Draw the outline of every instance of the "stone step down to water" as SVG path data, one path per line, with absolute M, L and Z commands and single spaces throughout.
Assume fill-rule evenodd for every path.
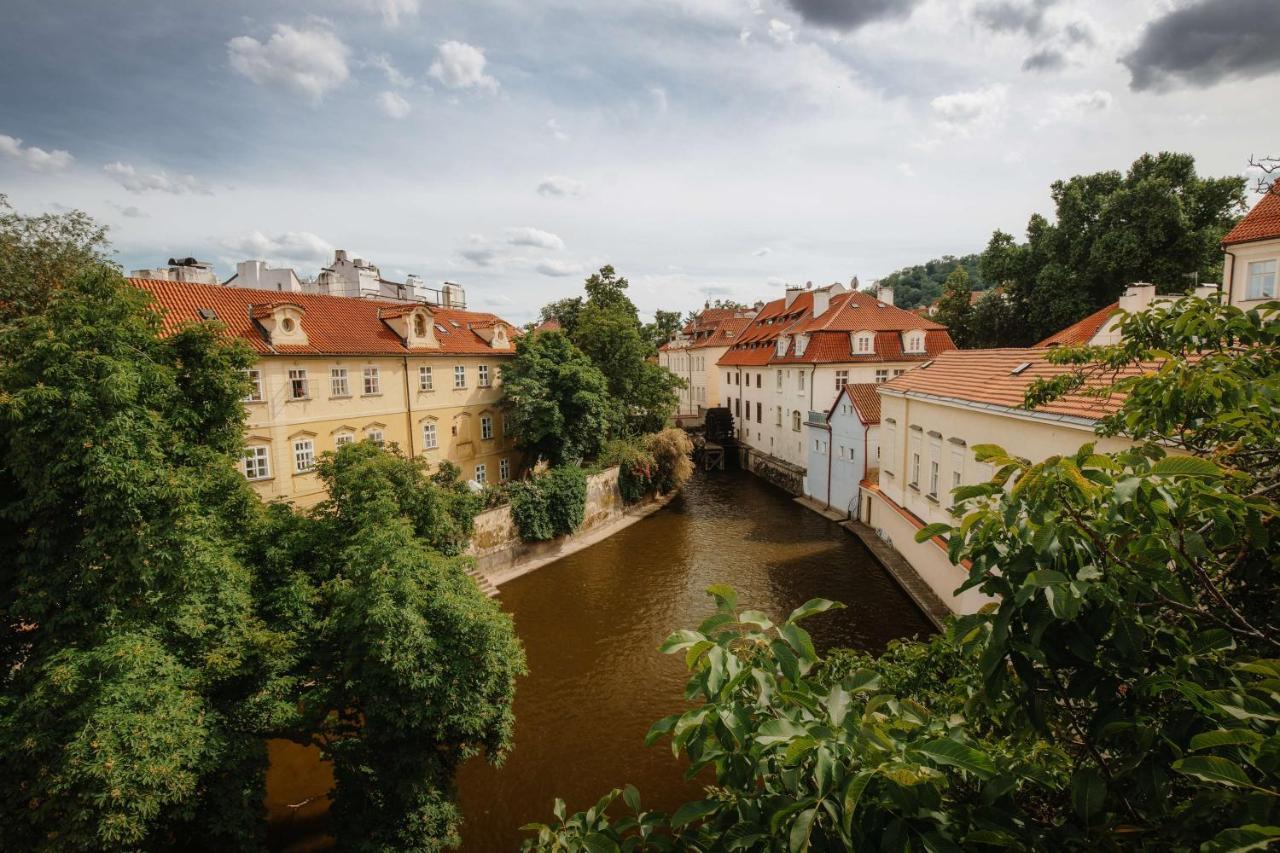
M 480 589 L 487 596 L 491 598 L 498 597 L 499 592 L 497 587 L 493 584 L 491 580 L 476 568 L 473 566 L 466 570 L 466 573 L 475 580 Z

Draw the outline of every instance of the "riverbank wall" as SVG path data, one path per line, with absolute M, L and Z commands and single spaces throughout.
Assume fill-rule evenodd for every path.
M 804 492 L 804 484 L 805 470 L 774 456 L 762 452 L 750 447 L 742 446 L 739 461 L 741 468 L 782 489 L 793 496 L 801 496 Z
M 665 506 L 675 495 L 654 496 L 637 504 L 627 505 L 619 488 L 619 469 L 615 466 L 588 477 L 584 519 L 579 528 L 571 534 L 543 542 L 527 542 L 521 539 L 509 505 L 493 508 L 477 515 L 468 554 L 474 558 L 477 580 L 495 587 L 602 540 Z

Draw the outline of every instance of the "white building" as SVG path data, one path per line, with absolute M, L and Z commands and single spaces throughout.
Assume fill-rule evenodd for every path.
M 1117 301 L 1095 312 L 1037 344 L 1036 348 L 1049 348 L 1061 346 L 1086 345 L 1104 346 L 1119 343 L 1122 337 L 1119 331 L 1119 322 L 1124 314 L 1144 311 L 1161 302 L 1171 302 L 1178 299 L 1179 295 L 1157 295 L 1155 284 L 1139 282 L 1129 286 Z M 1221 287 L 1216 284 L 1208 284 L 1195 287 L 1195 295 L 1204 298 L 1217 294 Z
M 210 262 L 200 261 L 193 257 L 170 258 L 166 267 L 131 270 L 130 277 L 162 281 L 183 282 L 201 284 L 219 284 Z
M 235 274 L 223 284 L 224 286 L 260 290 L 272 290 L 280 292 L 315 292 L 314 282 L 300 280 L 292 268 L 273 268 L 268 266 L 267 262 L 260 260 L 247 260 L 237 263 Z
M 801 494 L 808 458 L 803 424 L 810 411 L 827 410 L 845 385 L 884 383 L 942 352 L 956 348 L 943 325 L 892 305 L 892 290 L 885 289 L 876 295 L 848 291 L 839 283 L 812 289 L 789 287 L 784 298 L 766 304 L 719 362 L 725 389 L 723 395 L 737 422 L 739 440 L 749 449 L 744 459 L 747 467 L 794 493 Z
M 1224 239 L 1222 244 L 1225 253 L 1223 280 L 1227 287 L 1227 303 L 1247 310 L 1263 301 L 1276 299 L 1280 293 L 1277 288 L 1280 271 L 1280 189 L 1273 188 Z
M 681 392 L 676 416 L 678 421 L 695 420 L 703 416 L 706 409 L 724 406 L 720 371 L 717 362 L 750 324 L 756 309 L 713 308 L 707 307 L 681 329 L 671 340 L 659 347 L 658 363 L 686 382 L 686 387 Z
M 815 503 L 849 516 L 857 516 L 861 482 L 869 476 L 874 476 L 879 463 L 880 398 L 875 384 L 849 384 L 844 387 L 828 410 L 810 412 L 806 424 L 809 456 L 805 481 L 805 495 Z
M 331 264 L 321 270 L 315 285 L 315 292 L 324 295 L 409 301 L 422 301 L 445 308 L 465 309 L 465 290 L 459 285 L 447 281 L 441 289 L 427 288 L 420 277 L 410 274 L 403 283 L 385 279 L 377 266 L 361 258 L 349 258 L 346 250 L 338 249 Z

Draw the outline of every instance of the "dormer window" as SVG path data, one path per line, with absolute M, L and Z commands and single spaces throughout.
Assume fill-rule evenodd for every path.
M 286 334 L 294 332 L 295 327 L 295 323 L 293 319 L 288 317 L 286 317 L 281 320 L 281 328 Z
M 434 348 L 439 346 L 433 333 L 432 316 L 428 309 L 420 305 L 399 305 L 379 309 L 379 316 L 403 341 L 406 346 L 413 349 Z
M 854 353 L 860 355 L 868 355 L 874 353 L 874 333 L 870 331 L 861 331 L 854 334 Z
M 915 330 L 904 333 L 904 352 L 911 354 L 921 354 L 925 352 L 925 333 L 921 330 Z
M 295 302 L 281 301 L 255 305 L 251 306 L 251 316 L 266 333 L 271 345 L 307 346 L 309 342 L 302 320 L 306 311 Z
M 796 356 L 803 356 L 806 350 L 809 339 L 807 335 L 802 335 L 796 337 Z
M 421 314 L 414 315 L 413 323 L 414 335 L 420 338 L 427 336 L 427 324 L 425 316 Z

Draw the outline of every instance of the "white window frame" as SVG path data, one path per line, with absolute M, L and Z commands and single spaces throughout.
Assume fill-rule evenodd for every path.
M 873 350 L 873 337 L 865 333 L 861 333 L 856 336 L 855 352 L 859 354 L 870 354 Z
M 258 481 L 270 479 L 270 452 L 269 447 L 262 445 L 245 446 L 242 458 L 242 471 L 247 479 L 251 481 Z
M 454 365 L 454 390 L 466 389 L 466 370 L 464 365 Z
M 493 437 L 493 421 L 491 416 L 487 415 L 482 415 L 480 419 L 481 435 L 481 440 L 491 440 Z
M 362 373 L 362 382 L 363 396 L 381 396 L 380 377 L 380 368 L 376 366 L 364 366 Z
M 309 388 L 306 368 L 292 368 L 288 370 L 290 400 L 304 400 L 309 399 Z
M 849 383 L 849 370 L 837 370 L 835 374 L 835 389 L 837 393 Z
M 245 375 L 251 386 L 251 391 L 243 398 L 243 402 L 262 402 L 264 399 L 261 373 L 260 369 L 253 368 L 244 370 Z
M 433 421 L 423 422 L 422 428 L 423 450 L 430 450 L 439 448 L 438 436 L 439 434 L 437 422 Z
M 330 369 L 331 393 L 331 397 L 350 397 L 348 372 L 346 368 L 338 367 Z
M 487 481 L 487 465 L 484 463 L 479 463 L 475 465 L 474 480 L 483 486 Z
M 928 495 L 936 499 L 938 495 L 940 483 L 940 464 L 937 458 L 930 459 L 930 478 Z
M 1246 295 L 1246 300 L 1274 299 L 1276 295 L 1277 271 L 1277 261 L 1273 259 L 1250 262 L 1248 265 Z
M 798 385 L 799 391 L 803 392 L 805 389 L 805 372 L 801 369 L 798 373 Z
M 510 463 L 508 458 L 501 458 L 499 461 L 499 478 L 500 482 L 505 482 L 510 479 Z
M 433 391 L 433 381 L 432 368 L 429 366 L 420 366 L 418 372 L 418 389 L 422 392 L 429 392 Z
M 478 387 L 486 388 L 491 387 L 490 372 L 489 365 L 483 364 L 478 366 L 478 379 L 477 381 Z
M 292 443 L 295 467 L 295 473 L 300 474 L 315 471 L 315 453 L 314 440 L 309 438 L 304 439 L 295 439 Z
M 377 428 L 366 430 L 365 439 L 380 447 L 385 446 L 385 435 L 384 430 Z
M 877 369 L 875 372 L 875 383 L 880 384 L 889 381 L 889 369 Z
M 349 432 L 343 432 L 335 435 L 335 448 L 340 448 L 355 442 L 355 437 L 353 433 Z

